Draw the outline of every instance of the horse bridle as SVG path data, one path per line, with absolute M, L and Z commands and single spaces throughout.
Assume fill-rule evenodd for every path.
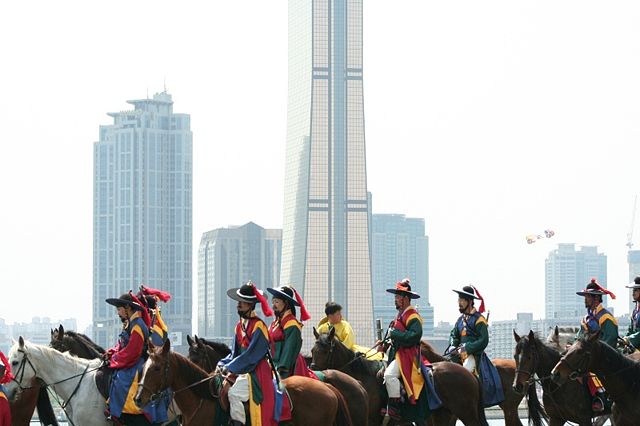
M 169 357 L 167 356 L 164 363 L 163 372 L 163 376 L 161 381 L 161 385 L 158 392 L 152 392 L 149 388 L 145 386 L 143 378 L 137 385 L 151 394 L 149 400 L 152 401 L 156 401 L 163 397 L 168 387 L 169 365 Z
M 567 354 L 562 357 L 558 363 L 559 364 L 564 364 L 570 369 L 569 379 L 575 380 L 579 377 L 584 376 L 587 372 L 587 366 L 591 354 L 591 350 L 585 350 L 584 354 L 580 356 L 578 364 L 575 368 L 569 362 L 566 358 Z

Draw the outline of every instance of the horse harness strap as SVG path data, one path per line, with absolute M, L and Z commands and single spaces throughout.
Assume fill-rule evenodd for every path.
M 78 391 L 83 379 L 85 376 L 89 368 L 89 364 L 88 363 L 82 374 L 80 377 L 80 379 L 71 394 L 66 401 L 64 401 L 61 405 L 61 406 L 64 410 Z

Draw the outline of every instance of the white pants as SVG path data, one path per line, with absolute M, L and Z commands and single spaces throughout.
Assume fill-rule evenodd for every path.
M 385 371 L 384 376 L 384 380 L 389 398 L 400 398 L 401 394 L 401 385 L 399 377 L 400 377 L 400 369 L 398 364 L 395 359 L 389 363 Z
M 248 381 L 250 378 L 248 374 L 243 374 L 238 376 L 234 385 L 229 390 L 228 395 L 230 406 L 230 416 L 232 420 L 241 422 L 242 424 L 246 424 L 246 420 L 245 411 L 243 403 L 249 400 L 249 385 Z
M 463 363 L 463 367 L 469 371 L 470 372 L 475 374 L 476 367 L 476 363 L 475 356 L 473 355 L 468 355 L 464 362 Z

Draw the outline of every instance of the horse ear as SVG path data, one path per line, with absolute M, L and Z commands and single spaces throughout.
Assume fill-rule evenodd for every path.
M 205 339 L 196 337 L 197 346 L 200 348 L 203 348 L 205 346 L 204 341 L 204 340 Z
M 315 327 L 313 327 L 313 332 L 316 339 L 320 338 L 319 337 L 319 333 L 317 331 Z
M 155 352 L 156 348 L 151 339 L 149 339 L 148 344 L 148 348 L 147 352 L 150 354 L 153 354 Z
M 24 341 L 23 337 L 21 336 L 19 336 L 19 340 L 18 341 L 20 349 L 24 349 L 25 342 Z
M 58 340 L 63 340 L 65 331 L 62 325 L 59 326 L 59 327 L 57 336 Z
M 165 355 L 169 353 L 170 351 L 170 345 L 171 347 L 170 341 L 168 338 L 163 345 L 162 350 L 162 354 Z
M 190 335 L 187 335 L 187 341 L 189 345 L 189 346 L 193 346 L 194 342 Z
M 533 342 L 535 338 L 535 334 L 534 334 L 533 330 L 530 330 L 529 334 L 528 336 L 529 340 Z
M 335 332 L 335 328 L 331 328 L 330 333 L 329 331 L 328 339 L 330 340 L 334 338 Z
M 513 335 L 516 342 L 519 342 L 521 338 L 517 333 L 514 328 L 513 330 Z
M 559 329 L 557 325 L 556 325 L 554 329 L 554 337 L 555 339 L 559 339 Z

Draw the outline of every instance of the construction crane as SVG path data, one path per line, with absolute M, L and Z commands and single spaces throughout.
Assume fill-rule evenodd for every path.
M 637 194 L 634 199 L 634 202 L 632 214 L 631 223 L 629 231 L 627 234 L 627 241 L 626 245 L 628 248 L 628 250 L 631 250 L 633 246 L 633 235 L 635 220 L 636 215 L 637 197 L 638 199 Z

